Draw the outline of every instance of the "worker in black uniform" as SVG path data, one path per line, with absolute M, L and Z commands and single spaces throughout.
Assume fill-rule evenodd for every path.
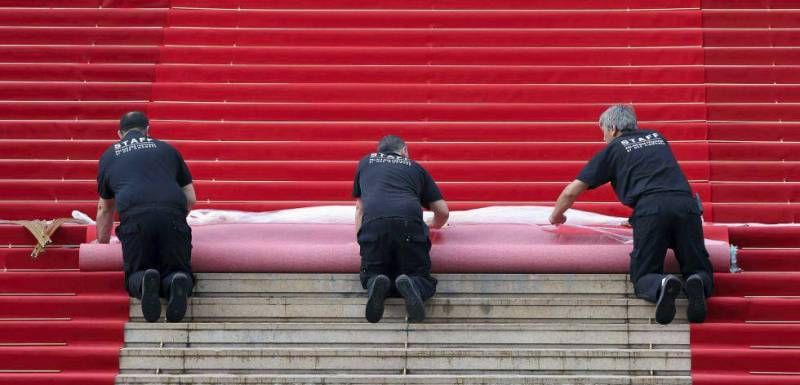
M 437 281 L 431 274 L 429 227 L 437 229 L 445 225 L 449 216 L 448 208 L 436 184 L 427 171 L 409 157 L 407 146 L 401 138 L 391 135 L 382 138 L 378 146 L 378 152 L 366 156 L 359 162 L 354 181 L 353 197 L 357 198 L 355 221 L 361 257 L 360 281 L 368 293 L 365 315 L 369 322 L 377 322 L 383 317 L 385 297 L 398 294 L 404 298 L 409 322 L 419 322 L 425 319 L 424 302 L 435 294 Z M 435 217 L 428 223 L 423 222 L 422 206 L 433 211 Z
M 191 230 L 186 221 L 188 212 L 196 201 L 191 175 L 180 153 L 167 143 L 152 138 L 148 135 L 149 121 L 143 113 L 134 111 L 126 114 L 120 119 L 119 141 L 108 148 L 100 159 L 97 180 L 100 197 L 97 216 L 97 237 L 99 243 L 109 243 L 115 210 L 119 212 L 120 224 L 115 231 L 122 245 L 126 288 L 131 296 L 140 299 L 143 316 L 149 322 L 156 322 L 161 316 L 161 296 L 169 299 L 165 318 L 171 322 L 180 322 L 185 315 L 188 299 L 194 284 L 190 266 L 191 252 Z
M 665 138 L 659 132 L 639 130 L 634 108 L 626 105 L 610 106 L 601 116 L 599 122 L 607 146 L 593 157 L 573 182 L 562 191 L 550 217 L 550 224 L 561 224 L 566 221 L 565 212 L 583 191 L 611 182 L 618 198 L 622 203 L 634 209 L 629 221 L 633 228 L 634 242 L 630 265 L 630 277 L 638 297 L 657 304 L 655 318 L 658 323 L 667 324 L 673 320 L 675 313 L 675 299 L 683 288 L 689 300 L 687 315 L 689 322 L 703 322 L 706 315 L 706 299 L 712 292 L 713 269 L 705 246 L 701 219 L 702 207 L 693 197 L 687 180 L 677 163 Z M 668 247 L 674 250 L 686 285 L 673 275 L 664 273 L 664 259 Z

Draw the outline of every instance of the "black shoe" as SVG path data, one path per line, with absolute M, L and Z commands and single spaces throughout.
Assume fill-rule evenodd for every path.
M 191 291 L 191 284 L 188 276 L 184 273 L 176 273 L 171 280 L 169 294 L 169 300 L 166 313 L 166 318 L 168 322 L 179 322 L 183 319 L 187 309 L 187 304 L 189 292 Z
M 690 276 L 686 281 L 685 289 L 688 300 L 687 317 L 689 322 L 694 323 L 703 323 L 706 317 L 706 299 L 704 285 L 702 278 L 696 274 Z
M 400 294 L 405 300 L 407 313 L 409 322 L 422 322 L 425 318 L 425 313 L 424 304 L 418 291 L 414 286 L 413 281 L 406 275 L 399 275 L 395 281 L 395 285 Z
M 148 322 L 155 322 L 159 320 L 161 313 L 161 305 L 159 293 L 160 291 L 160 275 L 158 271 L 154 269 L 147 269 L 144 274 L 142 280 L 141 307 L 144 319 Z
M 655 320 L 660 324 L 670 324 L 674 318 L 676 312 L 675 301 L 681 290 L 682 284 L 680 280 L 673 275 L 667 275 L 662 279 L 660 292 L 656 307 Z
M 384 312 L 384 305 L 385 299 L 390 289 L 391 283 L 389 278 L 384 275 L 378 275 L 373 278 L 368 291 L 368 300 L 366 305 L 365 316 L 370 323 L 376 323 L 381 320 Z

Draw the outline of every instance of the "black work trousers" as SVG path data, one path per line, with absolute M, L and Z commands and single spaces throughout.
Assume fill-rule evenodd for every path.
M 399 296 L 394 284 L 396 277 L 403 274 L 407 275 L 413 282 L 423 300 L 427 300 L 434 295 L 436 289 L 437 281 L 431 274 L 431 263 L 429 254 L 431 246 L 427 226 L 419 220 L 395 217 L 374 219 L 364 223 L 359 230 L 357 239 L 360 246 L 361 264 L 360 278 L 363 288 L 367 289 L 372 279 L 378 275 L 387 275 L 392 283 L 392 288 L 389 295 L 395 297 Z
M 703 281 L 707 297 L 711 295 L 713 287 L 713 268 L 709 259 L 709 255 L 705 247 L 700 209 L 695 199 L 687 194 L 657 194 L 645 196 L 638 201 L 630 221 L 633 228 L 634 242 L 630 265 L 630 276 L 637 296 L 651 302 L 656 302 L 660 291 L 661 281 L 664 276 L 664 265 L 667 249 L 672 249 L 679 263 L 684 279 L 696 273 Z
M 194 281 L 191 271 L 191 229 L 187 224 L 185 216 L 178 212 L 164 211 L 154 209 L 122 218 L 121 224 L 116 230 L 116 234 L 122 244 L 123 256 L 123 267 L 126 287 L 131 297 L 141 298 L 141 288 L 144 272 L 150 268 L 159 271 L 162 279 L 160 296 L 168 299 L 170 283 L 176 273 L 184 273 L 189 277 L 192 288 Z

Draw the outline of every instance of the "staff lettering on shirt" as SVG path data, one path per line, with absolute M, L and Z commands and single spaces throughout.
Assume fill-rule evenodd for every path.
M 391 154 L 375 153 L 371 153 L 369 159 L 369 164 L 378 163 L 382 163 L 403 164 L 408 166 L 412 165 L 409 159 L 401 156 Z
M 657 145 L 666 145 L 665 141 L 660 137 L 658 133 L 652 133 L 645 136 L 637 138 L 628 139 L 620 141 L 620 144 L 624 146 L 627 152 L 631 152 L 633 150 L 637 150 L 645 147 Z
M 127 140 L 123 140 L 119 142 L 114 144 L 115 155 L 119 155 L 125 153 L 135 150 L 149 148 L 153 149 L 157 148 L 156 142 L 155 144 L 152 138 L 148 137 L 142 137 L 140 138 L 134 138 Z

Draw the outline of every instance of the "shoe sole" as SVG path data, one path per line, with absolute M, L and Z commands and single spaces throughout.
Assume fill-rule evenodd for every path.
M 659 296 L 656 309 L 656 322 L 660 324 L 668 324 L 672 322 L 676 313 L 675 300 L 680 292 L 681 288 L 681 283 L 676 279 L 669 279 Z
M 168 322 L 179 322 L 184 318 L 187 308 L 188 294 L 190 289 L 189 286 L 189 281 L 187 277 L 183 276 L 176 276 L 172 281 L 170 289 L 170 296 L 167 308 L 166 317 Z
M 409 322 L 420 322 L 425 319 L 425 313 L 423 301 L 417 292 L 413 288 L 410 278 L 400 279 L 396 280 L 396 286 L 401 295 L 405 300 L 407 313 Z
M 687 310 L 687 317 L 690 323 L 700 323 L 704 321 L 706 317 L 706 305 L 704 285 L 701 279 L 697 278 L 692 278 L 687 280 L 686 285 L 686 292 L 689 304 Z
M 391 283 L 388 277 L 384 276 L 377 276 L 373 283 L 371 296 L 369 298 L 366 305 L 365 318 L 371 323 L 376 323 L 381 320 L 384 312 L 384 306 L 385 300 L 390 288 Z
M 155 271 L 146 271 L 143 277 L 142 288 L 141 308 L 144 319 L 148 322 L 155 322 L 159 320 L 161 313 L 161 304 L 159 295 L 160 277 L 159 273 Z

